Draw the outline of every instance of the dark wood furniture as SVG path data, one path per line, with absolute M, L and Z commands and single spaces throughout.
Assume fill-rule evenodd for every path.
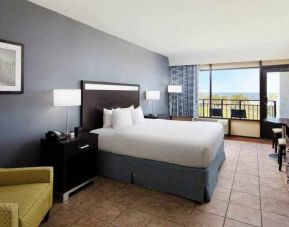
M 171 120 L 171 117 L 168 115 L 164 114 L 150 115 L 152 114 L 147 114 L 143 116 L 148 119 L 164 119 Z
M 138 107 L 140 104 L 140 92 L 139 85 L 135 84 L 108 83 L 107 82 L 81 81 L 81 82 L 82 97 L 81 116 L 81 127 L 86 131 L 88 131 L 99 128 L 102 128 L 103 124 L 103 108 L 111 109 L 112 108 L 126 108 L 134 104 L 134 107 Z
M 289 119 L 287 118 L 266 118 L 264 121 L 268 123 L 269 123 L 283 127 L 282 128 L 282 137 L 280 138 L 286 138 L 286 127 L 288 127 L 289 125 Z
M 63 202 L 69 198 L 69 194 L 80 188 L 85 185 L 93 181 L 96 174 L 96 155 L 98 147 L 98 135 L 89 133 L 81 133 L 78 137 L 61 140 L 60 141 L 54 140 L 41 139 L 41 156 L 42 164 L 46 166 L 54 166 L 54 193 L 58 195 Z

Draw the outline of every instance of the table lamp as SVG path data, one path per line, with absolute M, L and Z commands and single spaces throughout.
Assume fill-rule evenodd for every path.
M 151 100 L 152 102 L 152 111 L 151 116 L 156 117 L 157 117 L 157 114 L 154 113 L 154 105 L 153 101 L 155 100 L 159 100 L 160 98 L 160 91 L 158 90 L 150 90 L 146 91 L 146 100 Z
M 67 111 L 66 122 L 66 132 L 63 134 L 68 137 L 70 136 L 69 127 L 69 107 L 76 106 L 80 106 L 81 104 L 81 90 L 79 89 L 54 89 L 53 92 L 53 100 L 54 106 L 59 106 L 66 107 Z

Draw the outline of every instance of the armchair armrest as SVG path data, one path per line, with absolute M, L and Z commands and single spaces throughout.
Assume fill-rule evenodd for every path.
M 0 203 L 0 226 L 3 227 L 18 227 L 18 219 L 19 221 L 18 212 L 18 204 L 14 203 Z
M 6 168 L 0 169 L 0 186 L 18 185 L 20 184 L 41 183 L 49 183 L 53 184 L 53 167 L 29 167 L 25 168 Z

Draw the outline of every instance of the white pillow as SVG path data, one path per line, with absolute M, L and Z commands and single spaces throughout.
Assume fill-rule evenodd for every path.
M 127 127 L 132 125 L 132 120 L 131 109 L 129 108 L 124 108 L 122 109 L 113 109 L 112 112 L 112 124 L 113 128 L 120 128 Z
M 114 109 L 110 110 L 105 108 L 103 110 L 103 128 L 108 128 L 112 127 L 112 110 Z M 115 108 L 118 109 L 126 109 L 133 110 L 134 108 L 133 104 L 132 106 L 131 106 L 127 108 Z
M 132 110 L 131 109 L 132 119 L 133 124 L 136 124 L 140 122 L 144 121 L 144 116 L 141 106 L 140 106 L 136 108 Z
M 123 110 L 127 109 L 132 110 L 134 109 L 134 105 L 131 106 L 126 108 L 117 108 Z
M 103 128 L 107 128 L 112 127 L 112 118 L 111 120 L 112 114 L 112 110 L 109 110 L 104 108 L 103 111 Z
M 103 111 L 103 128 L 108 128 L 112 127 L 112 118 L 111 120 L 112 114 L 112 110 L 111 110 L 104 108 Z M 118 107 L 117 109 L 119 109 Z

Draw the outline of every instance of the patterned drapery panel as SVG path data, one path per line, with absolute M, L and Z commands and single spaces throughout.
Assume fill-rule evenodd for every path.
M 187 65 L 183 66 L 170 66 L 170 84 L 175 85 L 182 85 L 182 93 L 169 93 L 169 112 L 170 116 L 198 117 L 198 81 L 199 67 L 195 65 Z

